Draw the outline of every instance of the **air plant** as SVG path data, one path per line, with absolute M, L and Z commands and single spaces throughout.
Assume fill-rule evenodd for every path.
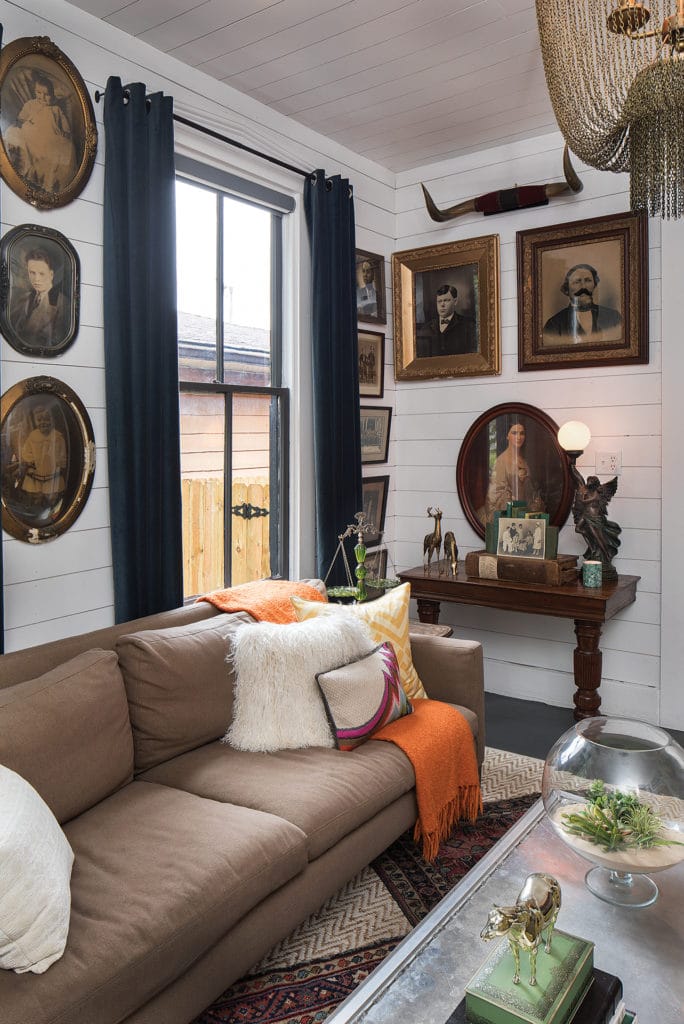
M 641 802 L 634 794 L 616 790 L 608 791 L 601 780 L 596 780 L 590 786 L 588 792 L 589 805 L 583 811 L 562 814 L 562 825 L 569 834 L 578 836 L 604 848 L 608 852 L 637 848 L 646 849 L 659 846 L 684 845 L 676 841 L 663 838 L 663 823 L 648 805 Z

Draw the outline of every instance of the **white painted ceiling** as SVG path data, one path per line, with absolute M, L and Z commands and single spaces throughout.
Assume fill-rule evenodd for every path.
M 283 113 L 396 172 L 552 130 L 556 127 L 544 79 L 533 0 L 70 0 L 76 6 Z

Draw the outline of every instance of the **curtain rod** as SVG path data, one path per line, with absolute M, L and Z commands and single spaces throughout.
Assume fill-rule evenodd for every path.
M 173 114 L 174 120 L 211 137 L 233 146 L 299 175 L 306 179 L 310 177 L 313 172 L 304 170 L 272 156 L 255 149 L 220 133 L 177 114 Z M 94 92 L 95 100 L 98 104 L 104 94 L 99 89 Z M 126 96 L 127 90 L 123 90 Z

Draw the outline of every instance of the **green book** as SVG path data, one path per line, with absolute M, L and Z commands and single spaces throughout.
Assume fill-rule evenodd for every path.
M 558 554 L 558 546 L 559 528 L 555 526 L 547 526 L 545 532 L 545 559 L 555 559 Z
M 466 1017 L 471 1024 L 567 1024 L 592 984 L 594 943 L 555 929 L 553 933 L 551 953 L 546 954 L 543 944 L 539 947 L 537 962 L 537 985 L 529 985 L 529 954 L 521 950 L 520 983 L 513 985 L 514 961 L 507 938 L 503 940 L 488 958 L 465 989 Z

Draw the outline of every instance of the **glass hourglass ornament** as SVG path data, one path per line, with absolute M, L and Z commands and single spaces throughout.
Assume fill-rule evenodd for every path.
M 664 729 L 635 720 L 592 716 L 577 723 L 559 738 L 546 757 L 542 781 L 542 798 L 546 812 L 558 836 L 577 853 L 594 864 L 585 877 L 585 883 L 592 893 L 609 903 L 633 907 L 646 907 L 658 898 L 658 885 L 648 876 L 684 861 L 684 750 Z

